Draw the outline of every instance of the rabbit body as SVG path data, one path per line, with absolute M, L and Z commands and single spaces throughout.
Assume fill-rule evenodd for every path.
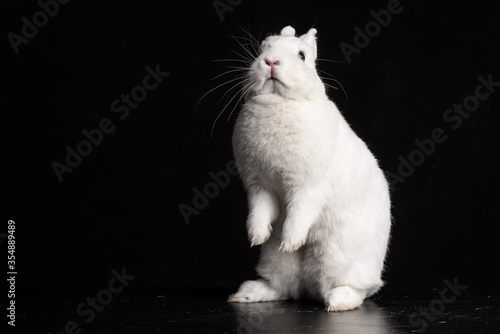
M 249 87 L 244 104 L 236 122 L 233 135 L 233 149 L 240 176 L 248 193 L 249 211 L 247 230 L 252 246 L 262 245 L 257 272 L 262 279 L 244 282 L 236 293 L 228 298 L 230 302 L 257 302 L 309 297 L 323 301 L 328 311 L 342 311 L 358 307 L 366 297 L 376 292 L 383 284 L 381 279 L 391 226 L 390 203 L 388 184 L 375 158 L 366 145 L 351 129 L 333 102 L 328 99 L 323 85 L 315 70 L 316 48 L 315 29 L 300 37 L 295 37 L 293 28 L 285 26 L 280 35 L 268 37 L 262 44 L 261 53 L 251 66 L 248 76 Z

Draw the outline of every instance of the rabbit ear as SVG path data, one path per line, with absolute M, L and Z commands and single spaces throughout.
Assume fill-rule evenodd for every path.
M 307 33 L 301 36 L 300 37 L 301 40 L 306 43 L 313 49 L 314 55 L 314 60 L 316 57 L 317 50 L 316 39 L 316 35 L 317 31 L 315 28 L 311 28 Z
M 300 35 L 300 39 L 309 44 L 312 46 L 316 44 L 316 35 L 317 31 L 315 28 L 311 28 L 307 33 L 301 36 Z
M 295 30 L 294 28 L 290 26 L 285 26 L 281 31 L 281 36 L 295 36 Z

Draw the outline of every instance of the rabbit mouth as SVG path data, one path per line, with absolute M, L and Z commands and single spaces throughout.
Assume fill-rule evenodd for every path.
M 264 93 L 281 94 L 283 89 L 287 87 L 281 77 L 275 73 L 268 73 L 264 74 L 261 80 L 260 88 L 258 89 L 259 93 Z
M 282 90 L 280 89 L 285 87 L 285 84 L 279 79 L 275 77 L 271 77 L 266 81 L 274 93 L 275 93 Z
M 266 80 L 269 81 L 270 81 L 275 84 L 278 83 L 284 84 L 283 83 L 283 82 L 274 75 L 272 75 Z

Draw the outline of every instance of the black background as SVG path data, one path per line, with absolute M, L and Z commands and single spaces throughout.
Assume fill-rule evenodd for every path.
M 329 94 L 360 137 L 367 142 L 386 172 L 398 173 L 399 156 L 406 158 L 417 148 L 413 140 L 429 138 L 435 128 L 443 128 L 448 138 L 402 183 L 397 183 L 392 191 L 394 224 L 384 280 L 394 287 L 442 287 L 442 280 L 458 277 L 459 283 L 482 289 L 498 282 L 493 272 L 497 264 L 498 150 L 499 91 L 495 92 L 454 131 L 442 118 L 445 111 L 474 93 L 480 76 L 499 82 L 499 12 L 484 1 L 401 1 L 402 11 L 347 64 L 339 43 L 353 44 L 356 26 L 362 28 L 373 19 L 369 11 L 385 9 L 388 1 L 233 1 L 232 11 L 224 12 L 222 22 L 211 1 L 142 2 L 136 1 L 73 1 L 60 6 L 58 14 L 15 54 L 6 34 L 10 32 L 20 34 L 23 15 L 30 19 L 41 7 L 34 1 L 12 1 L 2 4 L 4 31 L 2 110 L 2 134 L 7 138 L 2 153 L 5 179 L 2 231 L 6 231 L 8 218 L 16 221 L 18 287 L 102 287 L 111 279 L 110 270 L 123 268 L 135 275 L 134 286 L 236 286 L 242 281 L 253 277 L 259 250 L 249 247 L 245 230 L 246 200 L 240 179 L 232 175 L 230 183 L 186 224 L 179 210 L 179 204 L 193 205 L 193 187 L 202 190 L 211 180 L 209 172 L 221 172 L 232 158 L 231 135 L 237 109 L 226 123 L 236 98 L 217 122 L 211 138 L 212 125 L 228 100 L 224 86 L 199 100 L 209 90 L 234 77 L 229 75 L 209 80 L 239 63 L 210 60 L 241 58 L 231 50 L 242 51 L 231 35 L 244 36 L 240 25 L 260 39 L 291 23 L 300 35 L 313 26 L 318 29 L 319 58 L 341 62 L 318 61 L 318 68 L 337 78 L 346 91 L 329 89 Z M 74 147 L 84 138 L 80 131 L 95 129 L 103 118 L 111 119 L 116 128 L 60 183 L 50 165 L 55 161 L 64 163 L 67 145 Z M 157 66 L 170 75 L 121 121 L 110 107 L 111 102 L 141 83 L 147 67 Z

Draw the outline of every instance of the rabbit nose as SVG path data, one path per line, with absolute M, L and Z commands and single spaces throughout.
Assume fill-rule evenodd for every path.
M 267 59 L 265 59 L 265 62 L 268 66 L 273 67 L 275 65 L 279 64 L 279 61 L 275 60 L 277 61 L 271 61 Z

